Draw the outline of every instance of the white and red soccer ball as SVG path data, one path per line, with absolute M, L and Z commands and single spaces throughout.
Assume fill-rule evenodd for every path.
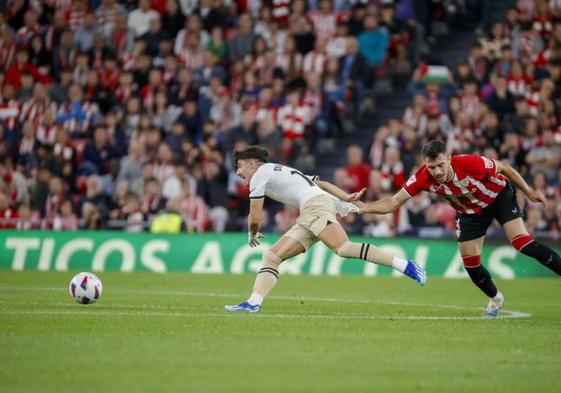
M 101 281 L 97 275 L 89 272 L 82 272 L 75 275 L 70 282 L 69 289 L 70 296 L 78 303 L 83 304 L 91 304 L 97 301 L 101 296 L 103 287 Z

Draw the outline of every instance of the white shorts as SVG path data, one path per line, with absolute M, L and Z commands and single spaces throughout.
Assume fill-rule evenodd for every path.
M 337 223 L 336 213 L 336 209 L 332 198 L 327 195 L 319 195 L 312 198 L 305 203 L 303 208 L 300 213 L 297 223 L 284 234 L 294 239 L 304 246 L 306 250 L 318 240 L 317 236 L 325 229 L 329 222 L 333 223 Z

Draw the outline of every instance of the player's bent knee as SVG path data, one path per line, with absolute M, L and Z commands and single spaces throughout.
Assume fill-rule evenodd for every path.
M 269 267 L 273 267 L 277 269 L 278 269 L 278 267 L 282 261 L 283 260 L 270 249 L 268 248 L 263 252 L 262 259 L 262 266 L 264 267 L 268 266 Z
M 473 268 L 477 267 L 481 265 L 481 259 L 480 255 L 477 255 L 473 256 L 462 256 L 463 261 L 465 269 L 466 268 Z
M 512 238 L 510 241 L 513 247 L 518 251 L 520 251 L 529 244 L 533 242 L 535 240 L 528 234 L 522 234 Z
M 357 244 L 347 240 L 336 250 L 335 250 L 338 256 L 345 258 L 356 258 L 357 256 L 355 251 Z

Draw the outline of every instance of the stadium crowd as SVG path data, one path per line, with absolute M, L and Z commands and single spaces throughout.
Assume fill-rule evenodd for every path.
M 561 35 L 561 3 L 556 1 L 536 0 L 517 0 L 516 6 L 509 8 L 504 21 L 494 23 L 487 34 L 482 35 L 471 47 L 466 57 L 447 75 L 429 62 L 419 62 L 409 86 L 412 100 L 401 119 L 393 119 L 375 132 L 372 145 L 366 158 L 358 145 L 348 148 L 348 166 L 337 171 L 335 178 L 338 185 L 352 192 L 368 186 L 367 200 L 376 199 L 398 191 L 420 164 L 420 149 L 428 140 L 439 139 L 445 141 L 451 154 L 474 153 L 495 159 L 505 160 L 518 169 L 532 187 L 542 192 L 547 198 L 547 204 L 531 203 L 520 192 L 518 196 L 529 231 L 539 236 L 559 238 L 561 230 Z M 380 236 L 392 236 L 399 233 L 426 236 L 452 235 L 455 228 L 455 213 L 449 205 L 425 194 L 414 196 L 396 215 L 365 217 L 362 229 L 365 233 Z M 497 234 L 503 233 L 496 224 Z
M 252 143 L 269 147 L 272 160 L 310 171 L 323 141 L 344 135 L 345 125 L 370 108 L 378 82 L 410 74 L 411 65 L 417 65 L 410 88 L 414 102 L 401 118 L 376 131 L 371 151 L 365 157 L 361 146 L 349 148 L 349 166 L 335 173 L 335 183 L 350 191 L 367 186 L 369 200 L 399 188 L 418 163 L 419 146 L 429 138 L 444 138 L 453 152 L 479 151 L 488 156 L 511 160 L 538 188 L 560 200 L 559 66 L 561 37 L 558 2 L 522 1 L 473 46 L 467 59 L 458 65 L 448 80 L 425 84 L 433 69 L 422 61 L 427 42 L 446 30 L 447 19 L 464 1 L 372 0 L 368 1 L 318 0 L 270 1 L 260 0 L 7 0 L 0 22 L 0 224 L 1 228 L 73 230 L 77 229 L 122 228 L 129 231 L 145 231 L 156 216 L 166 213 L 179 215 L 187 232 L 238 230 L 244 228 L 248 191 L 231 168 L 230 151 Z M 348 217 L 345 225 L 353 232 L 384 236 L 400 233 L 418 233 L 420 227 L 453 229 L 453 215 L 447 206 L 416 196 L 396 217 Z M 553 204 L 544 208 L 526 205 L 530 230 L 559 230 L 561 213 Z M 283 231 L 293 225 L 298 212 L 288 208 L 271 208 L 265 229 Z

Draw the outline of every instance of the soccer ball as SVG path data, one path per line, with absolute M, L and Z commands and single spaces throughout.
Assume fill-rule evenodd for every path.
M 89 272 L 81 272 L 74 276 L 70 282 L 69 289 L 70 296 L 78 303 L 83 304 L 90 304 L 96 302 L 101 297 L 102 291 L 102 283 L 98 276 Z

